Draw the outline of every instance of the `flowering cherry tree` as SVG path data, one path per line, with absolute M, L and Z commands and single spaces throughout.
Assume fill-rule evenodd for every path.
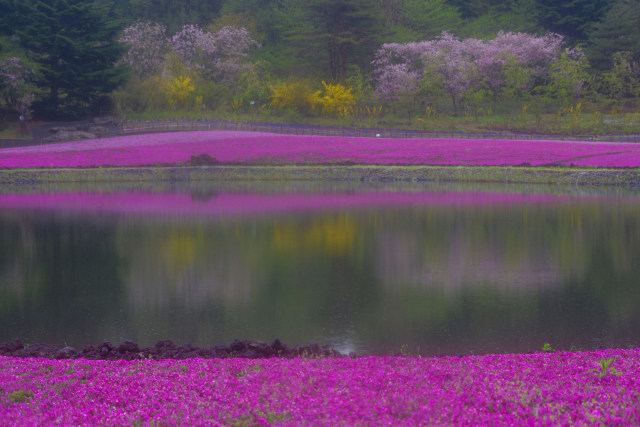
M 28 116 L 31 106 L 35 99 L 33 82 L 35 77 L 35 71 L 29 67 L 18 57 L 10 57 L 0 61 L 0 93 L 7 106 L 16 111 L 22 116 Z
M 259 45 L 250 35 L 246 29 L 226 26 L 214 33 L 208 32 L 195 25 L 185 25 L 181 30 L 171 38 L 170 44 L 172 48 L 188 68 L 199 71 L 206 77 L 216 80 L 230 81 L 247 67 L 245 59 L 251 49 Z
M 377 96 L 385 100 L 397 99 L 416 89 L 425 80 L 438 81 L 451 99 L 454 109 L 456 113 L 466 93 L 472 89 L 485 88 L 496 96 L 505 85 L 505 64 L 516 62 L 531 72 L 527 74 L 531 79 L 520 83 L 526 86 L 531 84 L 534 77 L 546 77 L 550 64 L 561 54 L 562 36 L 550 33 L 544 36 L 538 36 L 522 33 L 499 33 L 495 39 L 487 41 L 471 38 L 462 40 L 445 31 L 439 38 L 434 40 L 402 44 L 396 43 L 384 44 L 378 51 L 373 62 Z
M 145 75 L 157 73 L 161 71 L 164 65 L 165 57 L 168 51 L 169 45 L 166 33 L 166 27 L 157 23 L 145 22 L 138 22 L 124 30 L 122 35 L 119 41 L 129 47 L 121 61 L 125 63 L 129 64 L 138 75 Z
M 169 53 L 174 53 L 182 62 L 187 69 L 196 72 L 209 79 L 227 81 L 232 80 L 247 67 L 246 58 L 250 50 L 258 45 L 246 29 L 227 26 L 213 33 L 205 30 L 196 25 L 184 25 L 182 29 L 172 36 L 168 37 L 164 26 L 153 23 L 138 23 L 124 30 L 120 42 L 126 44 L 129 48 L 122 61 L 130 64 L 136 72 L 143 75 L 160 73 L 166 65 Z

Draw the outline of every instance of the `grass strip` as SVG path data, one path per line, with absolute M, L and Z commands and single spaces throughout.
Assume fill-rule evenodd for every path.
M 293 181 L 360 181 L 383 182 L 470 182 L 517 183 L 568 185 L 601 185 L 635 187 L 640 187 L 640 169 L 617 169 L 553 167 L 471 166 L 309 166 L 231 166 L 173 167 L 81 168 L 27 169 L 0 169 L 0 186 L 6 188 L 36 184 L 57 183 L 172 182 L 221 181 Z

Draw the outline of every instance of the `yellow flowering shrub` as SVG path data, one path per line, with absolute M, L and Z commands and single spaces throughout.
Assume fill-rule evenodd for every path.
M 192 95 L 195 91 L 195 87 L 193 82 L 190 77 L 185 77 L 181 75 L 177 77 L 169 83 L 169 103 L 173 106 L 185 107 L 190 99 Z
M 269 87 L 272 93 L 271 100 L 271 106 L 280 109 L 292 109 L 301 112 L 307 112 L 311 110 L 312 103 L 311 102 L 312 91 L 311 87 L 307 82 L 301 81 L 283 81 Z
M 338 116 L 342 117 L 351 115 L 353 112 L 353 108 L 356 103 L 355 97 L 352 92 L 352 88 L 348 88 L 341 84 L 329 84 L 322 80 L 322 84 L 324 88 L 324 94 L 320 91 L 315 92 L 312 96 L 312 104 L 314 111 L 324 114 Z

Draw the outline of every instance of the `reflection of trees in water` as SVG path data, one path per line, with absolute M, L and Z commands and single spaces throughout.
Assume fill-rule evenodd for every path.
M 563 349 L 562 343 L 606 336 L 622 342 L 640 328 L 636 307 L 640 301 L 640 263 L 640 207 L 630 203 L 569 203 L 560 205 L 468 206 L 431 206 L 228 218 L 119 217 L 110 223 L 97 216 L 69 219 L 28 214 L 1 215 L 0 229 L 0 321 L 15 328 L 17 337 L 36 330 L 60 340 L 91 335 L 93 341 L 113 336 L 151 341 L 166 338 L 205 345 L 238 338 L 307 342 L 348 329 L 350 339 L 397 351 L 403 343 L 439 348 L 443 351 L 535 349 L 545 341 Z
M 270 270 L 270 264 L 282 261 L 289 267 L 280 272 L 284 278 L 297 272 L 311 253 L 313 257 L 342 256 L 350 254 L 354 249 L 357 224 L 349 214 L 323 216 L 304 221 L 276 220 L 258 220 L 236 221 L 208 224 L 200 222 L 185 225 L 177 223 L 151 224 L 121 224 L 117 238 L 120 254 L 130 260 L 129 299 L 134 308 L 160 308 L 178 305 L 188 309 L 202 308 L 214 300 L 232 306 L 251 304 L 265 282 L 266 271 Z M 309 277 L 318 275 L 310 270 Z M 303 282 L 309 278 L 300 278 Z
M 639 344 L 635 331 L 640 330 L 640 315 L 636 308 L 640 302 L 640 265 L 637 261 L 640 254 L 640 207 L 636 204 L 585 204 L 551 206 L 453 210 L 425 209 L 414 213 L 414 220 L 404 225 L 391 219 L 382 225 L 378 238 L 376 261 L 377 276 L 385 288 L 385 303 L 373 311 L 377 315 L 367 320 L 371 330 L 386 331 L 395 343 L 392 347 L 397 349 L 401 344 L 420 342 L 433 344 L 425 353 L 441 351 L 466 352 L 465 347 L 483 351 L 515 351 L 538 350 L 537 343 L 552 342 L 561 348 L 607 345 Z
M 528 345 L 533 341 L 553 339 L 551 331 L 559 337 L 584 337 L 619 317 L 634 323 L 633 316 L 619 314 L 638 303 L 637 292 L 629 288 L 640 268 L 632 261 L 640 254 L 640 230 L 638 209 L 635 205 L 568 204 L 564 205 L 518 205 L 511 207 L 416 207 L 398 210 L 370 210 L 181 223 L 147 224 L 134 223 L 120 226 L 118 241 L 121 254 L 130 260 L 129 301 L 134 310 L 146 309 L 160 317 L 169 308 L 196 313 L 214 310 L 225 314 L 223 320 L 216 318 L 221 328 L 242 325 L 257 338 L 270 339 L 277 336 L 320 336 L 348 325 L 372 342 L 388 339 L 401 345 L 405 342 L 494 342 Z M 201 330 L 208 325 L 191 322 L 190 327 Z
M 588 256 L 588 237 L 575 222 L 575 216 L 581 217 L 582 213 L 547 207 L 539 208 L 525 207 L 504 208 L 460 209 L 446 209 L 438 208 L 414 211 L 414 216 L 410 226 L 397 223 L 384 224 L 378 233 L 376 261 L 377 273 L 387 288 L 409 287 L 417 290 L 442 289 L 448 293 L 454 292 L 465 286 L 484 286 L 488 284 L 511 292 L 528 289 L 535 291 L 541 286 L 552 287 L 560 285 L 564 277 L 583 278 Z
M 20 304 L 26 292 L 26 277 L 22 272 L 32 269 L 35 263 L 34 257 L 36 250 L 36 241 L 30 216 L 5 215 L 6 221 L 0 219 L 0 311 L 4 312 Z M 17 222 L 20 217 L 22 222 Z
M 350 214 L 322 214 L 309 216 L 301 215 L 219 220 L 122 222 L 119 228 L 117 241 L 120 253 L 129 260 L 130 268 L 127 281 L 130 308 L 137 313 L 145 312 L 160 323 L 168 311 L 189 313 L 194 317 L 207 318 L 216 324 L 180 320 L 195 329 L 214 329 L 221 334 L 234 327 L 245 328 L 247 335 L 241 336 L 237 330 L 232 338 L 288 339 L 308 343 L 309 337 L 321 335 L 329 323 L 336 330 L 353 316 L 352 312 L 361 309 L 364 299 L 358 292 L 372 293 L 371 269 L 362 253 L 364 237 L 356 235 L 358 224 Z
M 256 249 L 241 235 L 244 231 L 236 229 L 232 223 L 230 228 L 208 227 L 201 223 L 190 225 L 184 225 L 174 222 L 154 225 L 152 220 L 150 224 L 134 223 L 124 223 L 120 226 L 117 239 L 120 253 L 130 261 L 130 273 L 127 279 L 129 303 L 133 309 L 161 310 L 173 307 L 179 307 L 184 310 L 201 309 L 205 308 L 213 302 L 233 306 L 246 304 L 252 300 L 254 292 L 254 278 L 257 272 L 254 265 L 250 267 L 252 254 Z
M 3 326 L 3 339 L 19 337 L 28 341 L 45 341 L 53 343 L 83 345 L 98 336 L 113 335 L 118 321 L 117 317 L 122 307 L 122 288 L 119 274 L 123 266 L 115 250 L 113 225 L 108 223 L 84 222 L 74 218 L 27 213 L 11 218 L 4 216 L 0 221 L 12 239 L 10 245 L 2 244 L 3 252 L 12 254 L 1 259 L 8 260 L 1 268 L 0 290 L 8 299 L 2 298 L 16 303 L 0 309 L 0 322 Z

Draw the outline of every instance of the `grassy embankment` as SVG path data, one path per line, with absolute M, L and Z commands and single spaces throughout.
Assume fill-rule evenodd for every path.
M 138 182 L 224 181 L 243 180 L 254 181 L 277 180 L 324 181 L 392 181 L 415 182 L 495 182 L 566 185 L 595 185 L 640 186 L 640 169 L 585 169 L 541 167 L 503 167 L 491 166 L 487 167 L 453 166 L 313 166 L 212 166 L 210 167 L 147 167 L 67 169 L 28 169 L 0 170 L 0 185 L 21 186 L 35 184 L 58 184 L 74 182 L 95 183 Z

